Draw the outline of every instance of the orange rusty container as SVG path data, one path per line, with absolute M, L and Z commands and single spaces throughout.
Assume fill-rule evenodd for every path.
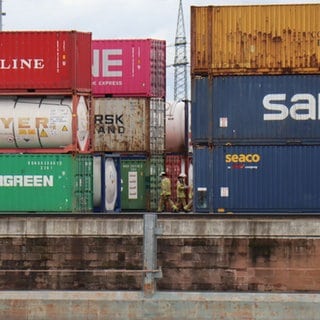
M 191 76 L 202 75 L 257 74 L 319 73 L 320 47 L 320 4 L 298 4 L 296 5 L 261 5 L 239 6 L 191 6 Z

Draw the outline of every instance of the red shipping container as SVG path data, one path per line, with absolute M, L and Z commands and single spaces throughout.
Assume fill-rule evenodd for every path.
M 0 45 L 1 49 L 0 58 L 0 93 L 3 94 L 25 92 L 71 92 L 91 92 L 91 46 L 92 40 L 91 33 L 72 31 L 6 31 L 0 33 Z
M 114 96 L 158 97 L 159 98 L 165 98 L 166 90 L 166 43 L 164 40 L 144 39 L 139 39 L 126 40 L 93 40 L 92 45 L 93 54 L 92 77 L 92 93 L 96 96 L 103 96 L 107 95 Z

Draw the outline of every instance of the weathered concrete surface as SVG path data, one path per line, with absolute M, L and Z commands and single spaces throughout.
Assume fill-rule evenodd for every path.
M 76 292 L 66 291 L 62 292 L 48 291 L 2 291 L 0 297 L 0 319 L 13 320 L 102 320 L 108 319 L 113 320 L 196 320 L 287 320 L 318 320 L 320 312 L 320 294 L 273 294 L 251 293 L 202 293 L 180 292 L 159 292 L 151 298 L 144 298 L 141 292 L 94 292 L 86 291 Z
M 158 243 L 157 262 L 162 271 L 163 277 L 157 280 L 157 295 L 167 292 L 189 293 L 206 292 L 205 296 L 213 292 L 227 292 L 226 296 L 240 297 L 241 305 L 234 308 L 242 311 L 245 304 L 249 305 L 244 314 L 251 312 L 246 319 L 257 319 L 251 317 L 251 313 L 257 311 L 256 306 L 241 297 L 254 297 L 264 293 L 273 297 L 281 297 L 274 294 L 293 293 L 288 298 L 291 304 L 291 297 L 319 297 L 314 295 L 297 295 L 297 293 L 318 293 L 320 286 L 320 223 L 319 216 L 297 216 L 277 217 L 252 216 L 182 215 L 164 214 L 158 216 L 157 226 L 159 230 Z M 142 289 L 143 249 L 143 235 L 144 225 L 143 214 L 91 215 L 79 215 L 15 216 L 9 215 L 0 215 L 0 287 L 2 295 L 10 290 L 50 290 L 49 295 L 59 289 L 61 295 L 70 290 L 79 290 L 73 294 L 86 290 L 88 296 L 92 293 L 117 292 L 121 289 L 123 295 Z M 35 305 L 39 312 L 47 307 L 47 302 L 37 302 L 36 298 L 27 303 L 25 298 L 10 301 L 9 306 L 14 305 L 23 316 L 30 305 Z M 284 303 L 281 307 L 276 304 L 276 313 L 287 306 L 287 315 L 296 308 L 313 313 L 314 307 L 310 307 L 311 301 L 303 299 L 295 301 L 296 307 Z M 205 302 L 196 300 L 196 305 L 201 304 L 200 308 L 219 310 L 221 304 L 221 310 L 228 308 L 227 302 L 210 302 L 209 308 Z M 70 303 L 81 308 L 92 304 L 82 298 L 80 305 L 76 299 L 72 298 Z M 268 309 L 271 302 L 261 301 L 259 314 Z M 135 304 L 124 299 L 120 305 L 132 309 Z M 174 307 L 178 303 L 177 308 L 188 309 L 189 305 L 184 306 L 172 299 Z M 172 305 L 160 300 L 160 304 L 164 310 Z M 143 309 L 147 302 L 142 300 L 141 304 Z M 296 319 L 313 319 L 311 316 Z M 57 308 L 55 302 L 52 307 Z M 95 305 L 94 308 L 103 308 Z
M 181 215 L 181 217 L 163 214 L 158 216 L 158 226 L 163 233 L 158 238 L 165 237 L 183 238 L 192 237 L 207 237 L 254 237 L 273 238 L 277 237 L 284 238 L 295 238 L 299 237 L 308 238 L 320 238 L 320 221 L 317 216 L 304 218 L 303 216 L 297 217 L 263 217 L 255 216 L 250 218 L 246 217 L 229 216 L 225 218 L 217 218 L 213 216 Z M 78 216 L 74 217 L 70 216 L 65 217 L 55 215 L 43 217 L 35 216 L 20 216 L 0 216 L 0 237 L 15 237 L 19 236 L 38 237 L 56 237 L 67 236 L 86 237 L 97 236 L 102 237 L 143 236 L 143 215 L 138 214 L 125 217 L 121 214 L 116 215 L 92 216 Z

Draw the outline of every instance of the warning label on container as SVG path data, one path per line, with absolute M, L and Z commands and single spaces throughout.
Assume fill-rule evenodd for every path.
M 132 172 L 132 171 L 128 173 L 128 198 L 131 199 L 138 199 L 138 183 L 137 172 Z
M 45 130 L 42 130 L 40 133 L 40 137 L 44 138 L 47 137 L 48 137 L 48 135 Z
M 227 187 L 221 187 L 220 190 L 220 196 L 223 197 L 229 197 L 229 188 Z

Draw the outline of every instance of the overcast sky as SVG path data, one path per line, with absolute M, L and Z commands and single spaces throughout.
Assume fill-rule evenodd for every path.
M 174 44 L 178 14 L 179 0 L 2 0 L 2 10 L 6 15 L 2 17 L 2 30 L 75 30 L 92 32 L 92 39 L 120 39 L 124 38 L 131 39 L 137 38 L 141 39 L 150 38 L 166 40 L 167 44 L 167 65 L 173 64 L 174 55 Z M 190 5 L 200 5 L 261 4 L 298 3 L 320 3 L 320 1 L 297 1 L 293 0 L 289 1 L 263 0 L 264 1 L 242 0 L 183 0 L 183 7 L 185 27 L 189 53 L 190 31 Z M 173 85 L 174 72 L 173 67 L 167 67 L 167 74 L 167 100 L 173 100 Z

